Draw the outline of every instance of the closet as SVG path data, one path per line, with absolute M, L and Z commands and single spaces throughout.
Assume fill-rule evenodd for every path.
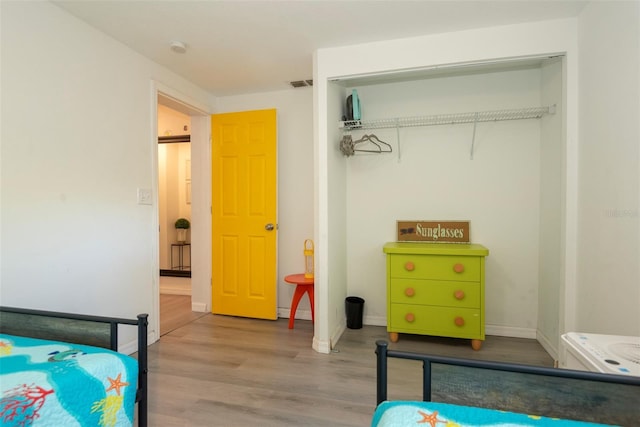
M 468 220 L 471 224 L 471 241 L 487 247 L 490 253 L 486 260 L 486 331 L 488 335 L 502 335 L 549 340 L 554 348 L 559 322 L 559 297 L 561 290 L 561 241 L 563 193 L 562 80 L 562 57 L 489 67 L 481 66 L 415 75 L 410 79 L 388 76 L 374 80 L 357 78 L 331 82 L 344 99 L 355 89 L 359 95 L 362 121 L 354 123 L 335 120 L 338 138 L 334 148 L 344 157 L 346 274 L 348 294 L 365 298 L 369 323 L 386 325 L 385 257 L 381 249 L 386 242 L 395 241 L 396 220 Z M 343 148 L 345 140 L 357 141 L 372 135 L 390 146 L 389 150 L 356 150 L 348 156 Z

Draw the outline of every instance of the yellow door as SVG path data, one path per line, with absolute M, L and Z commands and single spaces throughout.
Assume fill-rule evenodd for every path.
M 266 319 L 277 319 L 276 284 L 276 226 L 276 109 L 243 112 L 212 115 L 212 313 Z

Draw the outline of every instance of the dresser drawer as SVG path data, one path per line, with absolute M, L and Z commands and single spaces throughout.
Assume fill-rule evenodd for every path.
M 425 306 L 406 304 L 396 304 L 392 303 L 390 307 L 388 331 L 393 332 L 405 332 L 410 333 L 417 332 L 432 335 L 465 338 L 484 339 L 481 310 L 479 309 Z
M 478 257 L 451 255 L 436 256 L 432 255 L 396 254 L 391 254 L 389 257 L 389 273 L 392 278 L 413 278 L 443 280 L 462 281 L 480 281 L 482 273 L 482 259 Z
M 475 308 L 480 308 L 481 302 L 481 290 L 480 283 L 468 282 L 440 281 L 409 279 L 394 279 L 390 286 L 390 303 L 413 304 Z

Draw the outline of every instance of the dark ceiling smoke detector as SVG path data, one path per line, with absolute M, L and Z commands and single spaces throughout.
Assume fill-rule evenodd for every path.
M 291 80 L 290 85 L 294 88 L 308 87 L 313 86 L 313 80 L 301 80 L 297 81 L 292 81 Z

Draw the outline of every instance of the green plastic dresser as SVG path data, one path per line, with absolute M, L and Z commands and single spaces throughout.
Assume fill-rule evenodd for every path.
M 384 244 L 383 250 L 387 255 L 387 328 L 391 342 L 398 342 L 398 333 L 407 333 L 471 339 L 471 344 L 474 350 L 479 350 L 485 338 L 484 315 L 484 270 L 485 258 L 489 253 L 488 249 L 478 244 L 462 244 L 398 242 Z

